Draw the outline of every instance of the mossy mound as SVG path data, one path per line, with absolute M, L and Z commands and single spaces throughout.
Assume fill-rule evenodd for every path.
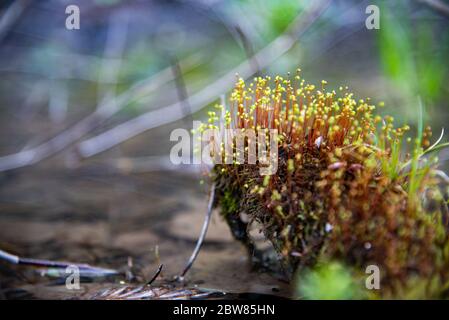
M 225 127 L 230 128 L 262 130 L 260 129 L 277 129 L 278 162 L 276 174 L 261 176 L 259 171 L 260 163 L 252 164 L 243 163 L 215 164 L 211 177 L 216 182 L 216 202 L 236 238 L 244 242 L 250 249 L 254 250 L 248 228 L 252 221 L 257 221 L 262 227 L 265 236 L 272 244 L 287 275 L 291 277 L 295 270 L 313 266 L 319 261 L 332 259 L 342 261 L 360 275 L 364 274 L 366 266 L 372 264 L 380 266 L 383 290 L 379 296 L 398 296 L 401 291 L 417 281 L 424 284 L 424 297 L 442 297 L 449 278 L 449 265 L 448 216 L 447 205 L 440 190 L 435 162 L 421 160 L 434 146 L 429 147 L 430 129 L 422 130 L 416 139 L 404 139 L 408 126 L 394 128 L 392 116 L 379 117 L 374 114 L 375 106 L 368 100 L 356 100 L 344 87 L 337 91 L 326 91 L 324 80 L 320 89 L 305 83 L 298 74 L 292 79 L 275 78 L 271 87 L 271 77 L 257 78 L 247 87 L 243 80 L 239 79 L 231 96 L 229 107 L 217 106 L 225 116 Z M 402 152 L 407 141 L 412 151 L 411 156 Z M 243 152 L 246 158 L 250 141 L 246 140 Z M 241 220 L 242 211 L 249 217 L 249 221 Z M 207 125 L 213 127 L 216 116 Z M 234 149 L 234 155 L 240 150 Z

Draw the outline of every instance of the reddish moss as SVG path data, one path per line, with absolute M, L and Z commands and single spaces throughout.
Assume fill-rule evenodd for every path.
M 273 176 L 261 176 L 257 164 L 216 164 L 212 174 L 217 190 L 216 205 L 220 207 L 235 236 L 253 249 L 247 230 L 248 223 L 241 220 L 240 213 L 245 212 L 253 220 L 262 225 L 265 236 L 271 241 L 289 275 L 298 267 L 311 266 L 320 258 L 341 259 L 363 273 L 365 265 L 376 264 L 382 269 L 382 283 L 391 295 L 407 285 L 412 277 L 435 280 L 443 286 L 448 279 L 449 265 L 449 253 L 446 205 L 439 191 L 432 165 L 420 165 L 418 160 L 423 147 L 428 147 L 431 133 L 428 128 L 417 141 L 412 159 L 407 158 L 402 152 L 404 134 L 409 127 L 394 128 L 392 116 L 381 117 L 373 114 L 375 107 L 368 99 L 356 101 L 352 94 L 341 87 L 338 94 L 334 91 L 326 92 L 324 80 L 320 89 L 303 81 L 298 74 L 292 80 L 275 77 L 274 88 L 270 88 L 271 78 L 257 78 L 247 87 L 243 80 L 239 79 L 231 96 L 229 109 L 219 105 L 225 115 L 226 128 L 277 129 L 280 135 L 278 142 L 278 171 Z M 213 114 L 209 126 L 219 119 Z M 434 204 L 426 208 L 421 199 Z M 243 152 L 247 155 L 247 147 Z

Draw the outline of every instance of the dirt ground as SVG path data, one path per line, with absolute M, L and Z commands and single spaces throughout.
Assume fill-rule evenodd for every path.
M 97 266 L 117 269 L 134 276 L 133 280 L 122 277 L 97 281 L 93 283 L 82 283 L 81 290 L 67 290 L 63 282 L 41 275 L 35 270 L 22 266 L 18 267 L 0 263 L 0 298 L 66 299 L 73 298 L 91 298 L 102 289 L 120 286 L 125 283 L 142 284 L 150 280 L 160 264 L 165 264 L 162 273 L 153 286 L 163 285 L 181 271 L 193 249 L 201 227 L 208 200 L 206 184 L 201 186 L 197 177 L 175 172 L 160 172 L 141 174 L 124 174 L 87 166 L 75 169 L 57 169 L 47 164 L 3 175 L 0 181 L 0 248 L 27 257 L 88 263 Z M 224 221 L 215 212 L 205 243 L 193 268 L 187 277 L 186 287 L 210 288 L 235 294 L 242 293 L 253 293 L 289 296 L 288 285 L 268 274 L 252 270 L 245 249 L 233 239 Z

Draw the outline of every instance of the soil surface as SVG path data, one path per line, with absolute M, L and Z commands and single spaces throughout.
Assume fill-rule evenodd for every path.
M 200 185 L 198 177 L 176 172 L 160 172 L 129 174 L 99 169 L 93 165 L 70 169 L 58 169 L 48 163 L 6 174 L 0 178 L 0 248 L 25 257 L 68 261 L 118 269 L 128 275 L 109 279 L 103 279 L 81 284 L 81 290 L 66 290 L 64 279 L 42 276 L 39 270 L 23 266 L 12 266 L 0 262 L 0 298 L 56 299 L 93 298 L 101 291 L 130 284 L 134 286 L 148 282 L 153 277 L 160 263 L 164 265 L 162 273 L 152 285 L 156 288 L 170 282 L 176 274 L 180 273 L 193 249 L 201 228 L 208 201 L 207 184 Z M 222 291 L 235 295 L 251 293 L 289 296 L 289 286 L 272 276 L 251 267 L 245 249 L 232 238 L 225 222 L 215 212 L 203 247 L 194 266 L 187 276 L 185 284 L 186 288 L 200 287 Z

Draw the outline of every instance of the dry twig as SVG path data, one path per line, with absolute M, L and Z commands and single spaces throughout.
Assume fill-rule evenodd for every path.
M 61 270 L 63 273 L 67 267 L 75 266 L 79 268 L 80 274 L 87 277 L 102 277 L 111 276 L 119 274 L 117 270 L 95 267 L 88 264 L 81 264 L 77 263 L 56 261 L 36 259 L 19 257 L 20 256 L 13 255 L 0 249 L 0 259 L 14 265 L 23 265 L 42 268 L 49 268 Z
M 0 42 L 5 38 L 11 28 L 25 11 L 31 2 L 30 0 L 17 0 L 12 3 L 4 12 L 0 20 Z
M 449 5 L 446 3 L 440 0 L 418 0 L 418 1 L 427 5 L 438 12 L 445 15 L 445 16 L 449 17 Z

